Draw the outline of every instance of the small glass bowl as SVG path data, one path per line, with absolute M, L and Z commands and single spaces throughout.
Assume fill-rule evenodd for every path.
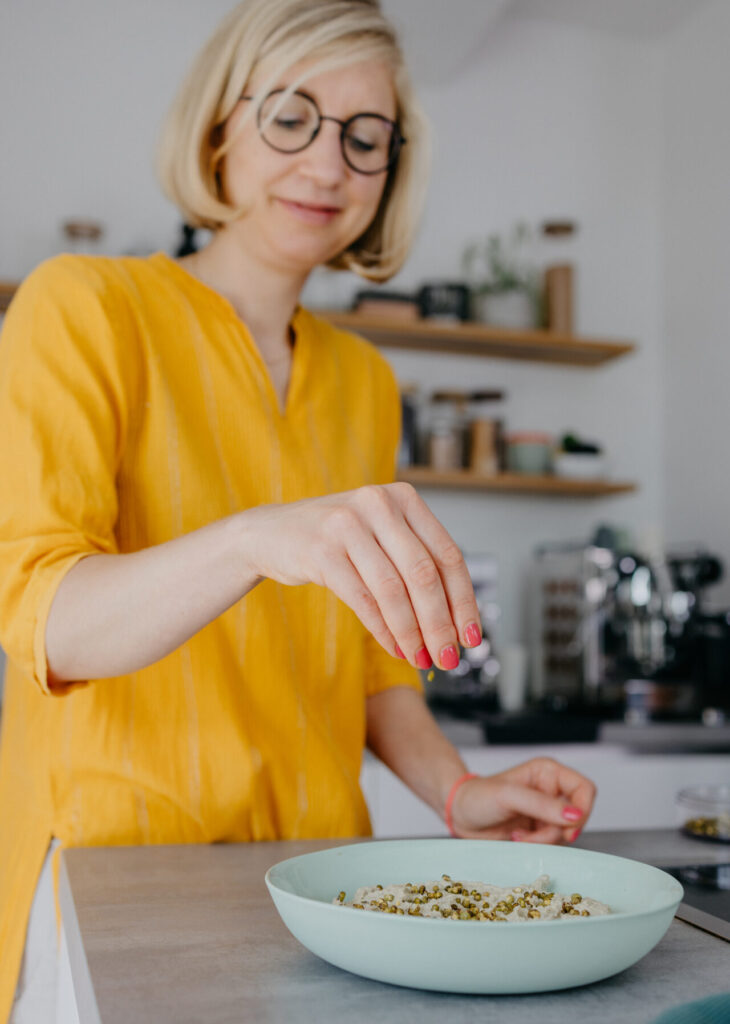
M 686 788 L 678 792 L 676 799 L 679 829 L 685 834 L 692 837 L 711 841 L 730 843 L 730 785 L 702 785 Z

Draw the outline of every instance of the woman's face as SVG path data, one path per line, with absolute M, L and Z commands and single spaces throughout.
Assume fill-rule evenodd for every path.
M 339 124 L 323 119 L 319 133 L 310 145 L 296 153 L 283 153 L 271 148 L 260 136 L 254 115 L 243 128 L 222 162 L 223 189 L 228 202 L 247 211 L 232 226 L 256 255 L 270 265 L 291 272 L 306 273 L 340 253 L 364 232 L 375 216 L 386 181 L 387 171 L 367 176 L 350 168 L 342 156 Z M 345 120 L 360 112 L 377 113 L 394 121 L 396 114 L 396 101 L 390 73 L 384 64 L 363 61 L 346 68 L 327 71 L 307 79 L 300 88 L 313 98 L 323 116 Z M 250 102 L 241 100 L 225 125 L 225 139 L 233 132 Z M 263 67 L 254 72 L 245 93 L 254 96 L 267 70 Z M 272 88 L 284 88 L 306 67 L 302 64 L 293 67 Z

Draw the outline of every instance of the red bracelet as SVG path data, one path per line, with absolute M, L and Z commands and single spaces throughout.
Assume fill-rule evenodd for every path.
M 450 791 L 445 804 L 444 819 L 451 836 L 455 838 L 459 838 L 454 830 L 452 816 L 452 806 L 458 789 L 467 780 L 478 777 L 476 773 L 466 773 L 456 780 Z

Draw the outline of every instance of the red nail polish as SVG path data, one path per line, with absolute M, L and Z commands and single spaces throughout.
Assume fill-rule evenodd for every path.
M 476 623 L 470 623 L 465 630 L 465 639 L 468 646 L 473 647 L 478 647 L 482 640 L 482 636 L 480 628 L 478 627 Z
M 571 806 L 567 806 L 563 809 L 562 814 L 563 818 L 569 821 L 577 821 L 584 815 L 580 808 Z
M 422 647 L 415 655 L 415 660 L 418 667 L 424 670 L 431 668 L 433 662 L 426 648 Z
M 446 670 L 450 670 L 456 668 L 459 662 L 459 655 L 454 645 L 448 645 L 441 650 L 440 657 L 441 666 Z
M 577 840 L 577 839 L 580 835 L 582 830 L 580 829 L 576 829 L 569 837 L 568 841 L 572 843 L 573 842 Z
M 397 657 L 402 658 L 400 659 L 405 659 L 405 655 L 398 644 L 395 645 L 396 653 Z

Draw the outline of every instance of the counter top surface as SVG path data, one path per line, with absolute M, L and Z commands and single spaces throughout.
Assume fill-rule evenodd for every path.
M 730 722 L 709 726 L 693 722 L 677 723 L 667 722 L 629 723 L 622 721 L 606 721 L 599 724 L 597 740 L 590 742 L 558 744 L 554 742 L 543 744 L 558 749 L 577 747 L 595 749 L 604 747 L 619 748 L 626 752 L 666 754 L 691 753 L 730 753 Z M 441 729 L 454 744 L 460 748 L 483 747 L 487 745 L 482 725 L 478 721 L 454 717 L 444 713 L 437 713 L 436 718 Z M 498 744 L 500 748 L 520 746 L 529 749 L 530 744 Z
M 281 859 L 343 843 L 318 841 L 244 844 L 74 849 L 63 852 L 60 897 L 81 1024 L 188 1024 L 236 1022 L 359 1022 L 382 1021 L 456 1024 L 491 1019 L 506 1022 L 562 1024 L 567 1020 L 590 1020 L 596 1024 L 646 1024 L 668 1007 L 728 990 L 729 944 L 676 918 L 660 944 L 632 968 L 602 982 L 561 992 L 521 996 L 461 996 L 405 989 L 366 980 L 339 970 L 309 953 L 290 935 L 278 916 L 264 884 L 264 871 Z M 728 847 L 689 839 L 672 830 L 586 833 L 577 846 L 632 857 L 660 866 L 728 861 Z

